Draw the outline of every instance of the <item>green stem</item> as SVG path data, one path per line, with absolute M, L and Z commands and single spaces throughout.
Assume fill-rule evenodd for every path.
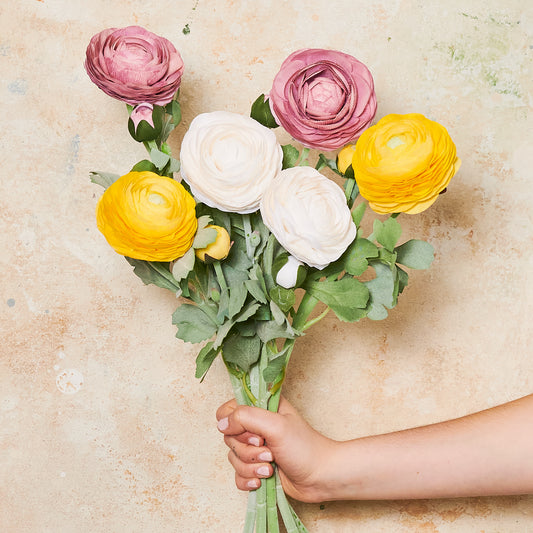
M 286 496 L 282 486 L 278 471 L 276 468 L 275 473 L 275 484 L 277 500 L 278 505 L 287 533 L 299 533 L 298 527 L 294 518 L 292 508 L 289 503 Z
M 257 496 L 256 491 L 250 491 L 248 495 L 248 501 L 243 532 L 244 533 L 254 533 L 255 524 L 256 516 Z
M 217 280 L 221 288 L 221 291 L 227 291 L 228 289 L 224 274 L 223 273 L 220 261 L 215 261 L 213 264 L 214 269 L 216 274 Z
M 279 529 L 278 510 L 277 503 L 276 480 L 274 475 L 273 475 L 265 480 L 264 481 L 266 488 L 267 517 L 268 533 L 279 533 Z
M 331 308 L 327 307 L 326 308 L 320 315 L 315 318 L 311 320 L 306 322 L 302 328 L 302 331 L 304 331 L 318 322 L 324 318 L 328 313 L 330 309 Z
M 152 140 L 148 141 L 144 141 L 143 143 L 149 155 L 150 155 L 152 149 L 156 149 L 159 150 L 159 148 L 155 140 Z

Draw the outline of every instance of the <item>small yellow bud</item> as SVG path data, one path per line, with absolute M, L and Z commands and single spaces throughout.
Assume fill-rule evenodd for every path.
M 349 166 L 352 164 L 353 156 L 355 152 L 355 144 L 351 145 L 348 145 L 341 149 L 338 154 L 337 159 L 337 167 L 340 172 L 344 174 Z
M 210 262 L 216 260 L 222 260 L 226 258 L 229 252 L 231 246 L 229 234 L 225 228 L 215 225 L 209 225 L 205 228 L 212 228 L 216 230 L 217 234 L 216 240 L 204 248 L 199 248 L 195 250 L 196 257 L 204 262 Z

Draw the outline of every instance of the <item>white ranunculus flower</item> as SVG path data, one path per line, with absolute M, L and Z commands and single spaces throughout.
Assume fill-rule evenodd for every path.
M 242 213 L 250 213 L 257 210 L 264 191 L 281 170 L 283 155 L 282 150 L 273 132 L 253 119 L 242 115 L 224 111 L 217 111 L 198 115 L 193 120 L 183 139 L 180 156 L 182 177 L 188 183 L 195 198 L 201 202 L 224 211 Z
M 356 229 L 342 189 L 336 184 L 311 167 L 292 167 L 281 172 L 276 179 L 265 192 L 260 207 L 263 220 L 266 225 L 285 249 L 297 259 L 320 270 L 340 257 L 356 236 Z

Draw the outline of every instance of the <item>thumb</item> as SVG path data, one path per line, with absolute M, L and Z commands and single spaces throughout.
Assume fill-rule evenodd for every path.
M 260 408 L 248 406 L 238 406 L 226 416 L 218 421 L 217 427 L 224 435 L 238 435 L 245 432 L 253 433 L 269 440 L 275 439 L 276 435 L 280 434 L 281 428 L 283 421 L 282 415 Z

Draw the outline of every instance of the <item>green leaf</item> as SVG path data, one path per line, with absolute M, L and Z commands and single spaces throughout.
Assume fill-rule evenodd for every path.
M 357 236 L 353 243 L 348 248 L 343 257 L 345 270 L 352 276 L 358 276 L 365 272 L 368 267 L 368 259 L 375 258 L 379 255 L 378 247 L 370 241 L 364 238 Z
M 432 245 L 425 241 L 412 239 L 397 247 L 395 250 L 397 254 L 397 262 L 413 269 L 428 269 L 433 261 L 434 259 L 434 250 Z
M 269 292 L 270 297 L 285 314 L 294 306 L 295 302 L 295 293 L 294 289 L 286 289 L 280 286 L 274 286 Z
M 203 379 L 214 361 L 220 350 L 213 349 L 213 342 L 208 342 L 200 351 L 196 359 L 196 368 L 195 377 Z
M 180 123 L 182 114 L 181 113 L 181 108 L 179 103 L 177 100 L 173 100 L 168 104 L 167 104 L 165 109 L 167 113 L 171 115 L 172 117 L 172 121 L 174 126 L 176 126 Z
M 192 248 L 205 248 L 216 240 L 218 234 L 216 228 L 209 228 L 205 227 L 201 228 L 199 227 L 196 233 L 193 243 Z
M 227 337 L 222 346 L 222 354 L 225 361 L 237 365 L 243 372 L 248 372 L 251 366 L 259 360 L 261 348 L 261 341 L 257 336 L 247 337 L 242 337 L 238 335 L 232 335 Z
M 361 202 L 353 209 L 352 214 L 352 218 L 357 227 L 359 228 L 363 217 L 365 213 L 367 205 L 366 202 Z
M 172 268 L 172 274 L 175 279 L 179 281 L 182 279 L 186 278 L 193 269 L 195 264 L 195 254 L 193 248 L 190 248 L 185 254 L 174 262 Z
M 391 252 L 393 252 L 396 244 L 402 232 L 401 226 L 396 218 L 390 217 L 383 222 L 379 220 L 374 220 L 373 232 L 373 236 L 375 240 Z
M 159 173 L 157 167 L 149 160 L 145 159 L 140 161 L 133 166 L 131 170 L 133 172 L 137 172 L 150 171 L 155 173 Z
M 108 173 L 97 171 L 92 171 L 89 173 L 91 182 L 100 185 L 105 189 L 115 182 L 120 176 L 118 174 Z
M 297 148 L 290 144 L 282 145 L 283 155 L 283 159 L 282 168 L 284 169 L 291 168 L 296 166 L 299 158 L 300 157 L 300 153 Z
M 180 293 L 181 291 L 180 286 L 169 271 L 168 263 L 158 262 L 152 262 L 134 259 L 127 257 L 124 258 L 134 267 L 134 274 L 138 276 L 145 285 L 153 284 L 157 286 L 171 291 L 175 293 Z
M 195 343 L 210 339 L 217 331 L 217 324 L 204 311 L 201 306 L 185 303 L 180 305 L 172 315 L 172 323 L 177 326 L 178 330 L 176 336 L 186 342 Z M 212 346 L 216 349 L 219 346 Z
M 379 248 L 379 260 L 389 265 L 391 268 L 395 266 L 396 262 L 397 256 L 396 252 L 391 252 L 385 248 Z
M 261 304 L 255 302 L 251 302 L 243 308 L 243 309 L 237 316 L 230 319 L 225 322 L 218 329 L 216 338 L 214 342 L 214 348 L 219 348 L 235 323 L 245 321 L 253 315 L 257 310 Z
M 316 281 L 305 284 L 305 288 L 310 295 L 318 299 L 330 307 L 341 321 L 346 321 L 351 322 L 361 319 L 361 310 L 366 307 L 369 297 L 369 292 L 367 287 L 360 281 L 351 277 L 346 277 L 339 280 L 332 280 Z
M 240 312 L 245 302 L 248 292 L 246 286 L 243 284 L 238 284 L 230 287 L 229 290 L 228 317 L 231 318 Z
M 159 169 L 163 169 L 170 160 L 171 156 L 161 151 L 156 148 L 152 148 L 150 151 L 150 157 L 155 166 Z
M 259 322 L 257 328 L 257 333 L 259 337 L 263 343 L 279 338 L 287 338 L 291 339 L 295 337 L 297 333 L 286 321 L 283 325 L 279 325 L 273 320 Z
M 370 293 L 370 305 L 367 317 L 373 320 L 380 320 L 387 317 L 388 313 L 386 308 L 391 309 L 394 305 L 395 279 L 396 273 L 387 266 L 377 262 L 373 266 L 377 277 L 365 283 Z
M 274 128 L 279 127 L 271 111 L 269 102 L 265 95 L 261 94 L 252 104 L 250 116 L 264 126 L 268 128 Z
M 169 174 L 171 174 L 180 170 L 180 161 L 172 157 L 171 156 L 167 172 Z
M 283 325 L 287 320 L 287 318 L 285 314 L 275 302 L 271 300 L 270 303 L 270 308 L 274 321 L 279 325 Z
M 280 375 L 286 367 L 288 346 L 284 348 L 281 352 L 274 354 L 271 350 L 267 344 L 267 352 L 269 355 L 269 359 L 267 367 L 263 370 L 263 377 L 266 383 L 273 383 Z
M 409 276 L 408 275 L 404 270 L 399 267 L 396 267 L 398 280 L 398 293 L 402 293 L 404 289 L 408 284 L 408 280 Z
M 341 175 L 340 171 L 338 169 L 336 161 L 332 159 L 327 158 L 324 154 L 320 153 L 318 159 L 317 163 L 315 167 L 316 170 L 320 171 L 322 168 L 327 167 L 334 171 L 336 173 L 340 175 Z
M 252 296 L 256 300 L 264 304 L 268 303 L 267 302 L 267 298 L 265 293 L 263 292 L 261 284 L 258 280 L 247 280 L 244 282 L 248 291 Z

